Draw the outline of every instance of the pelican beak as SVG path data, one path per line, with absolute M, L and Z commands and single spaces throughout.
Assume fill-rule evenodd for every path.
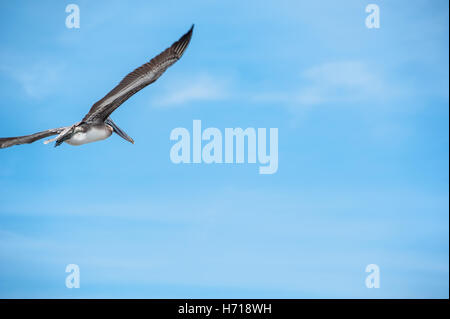
M 114 132 L 124 139 L 133 144 L 134 144 L 134 140 L 129 136 L 121 129 L 109 118 L 104 122 L 109 125 L 113 128 L 113 130 Z

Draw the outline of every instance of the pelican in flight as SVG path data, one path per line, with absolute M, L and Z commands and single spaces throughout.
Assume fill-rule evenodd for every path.
M 133 95 L 145 87 L 154 82 L 173 64 L 180 59 L 187 47 L 191 39 L 193 31 L 194 25 L 192 25 L 188 32 L 168 48 L 148 62 L 127 75 L 117 86 L 104 97 L 93 105 L 89 111 L 81 121 L 75 124 L 70 126 L 51 129 L 33 134 L 24 136 L 4 138 L 0 138 L 0 148 L 6 148 L 15 145 L 32 143 L 40 139 L 55 135 L 57 137 L 44 141 L 45 144 L 55 141 L 55 147 L 65 142 L 71 145 L 81 145 L 92 142 L 103 140 L 115 133 L 126 140 L 134 144 L 133 139 L 129 136 L 113 122 L 110 116 L 118 107 Z

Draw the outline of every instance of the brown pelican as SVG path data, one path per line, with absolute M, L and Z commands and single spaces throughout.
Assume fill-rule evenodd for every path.
M 55 135 L 57 136 L 44 142 L 46 144 L 56 140 L 55 147 L 65 142 L 71 145 L 80 145 L 105 139 L 111 136 L 113 132 L 128 141 L 134 143 L 133 139 L 117 126 L 110 118 L 111 113 L 134 94 L 155 81 L 173 64 L 180 59 L 187 47 L 192 36 L 194 25 L 192 25 L 188 32 L 168 48 L 148 62 L 127 75 L 117 86 L 104 97 L 93 105 L 89 111 L 81 121 L 75 124 L 70 126 L 51 129 L 33 134 L 24 136 L 4 138 L 0 138 L 0 148 L 6 148 L 15 145 L 30 143 L 40 139 Z

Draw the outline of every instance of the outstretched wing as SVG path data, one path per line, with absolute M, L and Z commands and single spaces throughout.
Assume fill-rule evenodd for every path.
M 185 34 L 176 42 L 171 46 L 148 62 L 127 75 L 118 85 L 103 98 L 94 104 L 87 115 L 83 118 L 82 122 L 94 122 L 106 120 L 112 112 L 133 95 L 148 85 L 156 81 L 166 70 L 169 67 L 181 58 L 189 43 L 192 36 L 194 26 L 193 24 L 189 31 Z
M 0 148 L 5 148 L 16 145 L 33 143 L 37 140 L 58 134 L 63 131 L 66 127 L 60 127 L 62 128 L 57 128 L 51 129 L 33 134 L 24 136 L 14 137 L 4 138 L 0 138 Z

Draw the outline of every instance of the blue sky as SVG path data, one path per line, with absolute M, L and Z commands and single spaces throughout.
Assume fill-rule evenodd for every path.
M 204 0 L 182 4 L 176 1 L 75 1 L 80 8 L 80 29 L 66 29 L 66 2 L 24 0 L 21 6 L 1 2 L 0 61 L 0 137 L 20 135 L 75 123 L 126 74 L 166 48 L 195 23 L 194 37 L 185 55 L 156 82 L 131 98 L 111 116 L 135 141 L 134 146 L 117 137 L 75 148 L 66 144 L 56 149 L 40 142 L 0 150 L 0 298 L 110 298 L 448 298 L 449 266 L 449 84 L 448 1 L 271 1 L 228 1 L 221 3 Z M 201 119 L 203 127 L 279 128 L 279 168 L 275 175 L 260 175 L 256 164 L 173 164 L 169 158 L 171 130 L 179 126 L 192 130 L 192 120 Z M 80 266 L 81 289 L 65 288 L 65 268 L 69 263 Z M 370 263 L 380 266 L 380 289 L 365 288 L 365 267 Z M 367 29 L 365 6 L 371 2 L 380 5 L 380 29 Z

